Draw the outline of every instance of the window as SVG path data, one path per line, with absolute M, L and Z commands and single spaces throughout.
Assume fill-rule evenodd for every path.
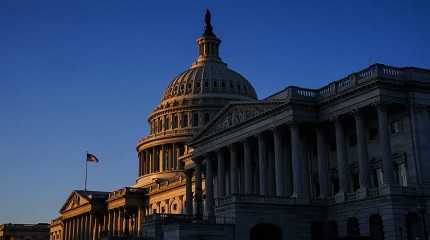
M 369 128 L 369 133 L 368 137 L 369 135 L 369 140 L 376 140 L 378 133 L 378 129 L 376 128 Z
M 198 113 L 193 113 L 192 124 L 193 122 L 193 127 L 197 127 L 199 124 L 199 117 Z
M 350 146 L 355 146 L 357 143 L 357 135 L 354 133 L 349 136 L 349 140 Z
M 205 113 L 204 116 L 204 123 L 207 124 L 209 122 L 210 118 L 210 117 L 209 113 Z
M 176 211 L 177 209 L 177 204 L 173 204 L 173 210 Z
M 177 114 L 173 114 L 172 119 L 172 129 L 176 129 L 178 126 L 178 119 Z
M 160 118 L 158 118 L 158 132 L 161 132 L 162 130 L 162 119 Z
M 182 123 L 181 123 L 183 128 L 189 127 L 188 126 L 188 113 L 184 113 L 182 116 Z
M 169 116 L 165 115 L 164 118 L 164 130 L 168 130 L 170 126 L 169 125 Z
M 391 132 L 392 134 L 396 134 L 401 132 L 401 127 L 402 129 L 401 122 L 402 121 L 398 120 L 396 121 L 391 122 L 390 126 Z

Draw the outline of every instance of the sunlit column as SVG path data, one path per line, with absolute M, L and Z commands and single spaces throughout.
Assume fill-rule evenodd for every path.
M 177 170 L 178 168 L 177 157 L 178 159 L 177 152 L 176 143 L 173 143 L 172 146 L 172 161 L 173 165 L 172 168 L 173 170 Z
M 160 146 L 159 155 L 159 166 L 158 164 L 159 168 L 158 170 L 159 172 L 163 171 L 165 166 L 164 165 L 164 145 L 162 145 Z
M 150 165 L 150 173 L 154 173 L 155 171 L 155 166 L 154 162 L 155 164 L 156 152 L 156 147 L 152 147 L 152 151 Z

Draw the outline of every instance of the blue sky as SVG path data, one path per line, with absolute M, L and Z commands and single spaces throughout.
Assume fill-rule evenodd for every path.
M 316 88 L 377 62 L 398 66 L 413 66 L 430 68 L 430 13 L 430 1 L 233 1 L 229 0 L 209 1 L 43 1 L 1 0 L 0 5 L 0 189 L 0 223 L 12 222 L 21 223 L 46 222 L 55 217 L 71 190 L 83 188 L 84 154 L 87 150 L 96 154 L 101 163 L 89 165 L 88 188 L 96 190 L 114 190 L 134 183 L 137 172 L 137 156 L 135 148 L 138 139 L 147 133 L 147 115 L 159 101 L 163 90 L 174 76 L 189 67 L 197 52 L 195 40 L 202 32 L 204 9 L 211 8 L 215 33 L 222 39 L 221 56 L 231 67 L 249 79 L 261 98 L 290 85 Z

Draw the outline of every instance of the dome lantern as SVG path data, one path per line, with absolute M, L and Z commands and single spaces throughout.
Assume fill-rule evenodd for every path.
M 219 56 L 219 47 L 221 40 L 217 38 L 213 32 L 213 28 L 211 24 L 211 13 L 207 8 L 205 16 L 205 27 L 203 35 L 197 39 L 197 42 L 199 54 L 198 58 L 192 65 L 192 67 L 198 66 L 204 64 L 208 62 L 213 62 L 225 64 L 222 61 Z

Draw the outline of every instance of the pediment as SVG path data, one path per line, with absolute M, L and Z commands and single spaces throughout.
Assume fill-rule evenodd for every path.
M 217 115 L 193 140 L 193 142 L 205 137 L 211 136 L 220 132 L 230 129 L 256 117 L 272 109 L 281 104 L 281 102 L 275 102 L 257 101 L 255 102 L 242 102 L 232 103 L 228 105 L 220 111 Z
M 90 199 L 86 196 L 77 192 L 78 191 L 75 191 L 70 194 L 70 195 L 61 209 L 60 212 L 61 213 L 74 209 L 86 204 L 90 203 Z

